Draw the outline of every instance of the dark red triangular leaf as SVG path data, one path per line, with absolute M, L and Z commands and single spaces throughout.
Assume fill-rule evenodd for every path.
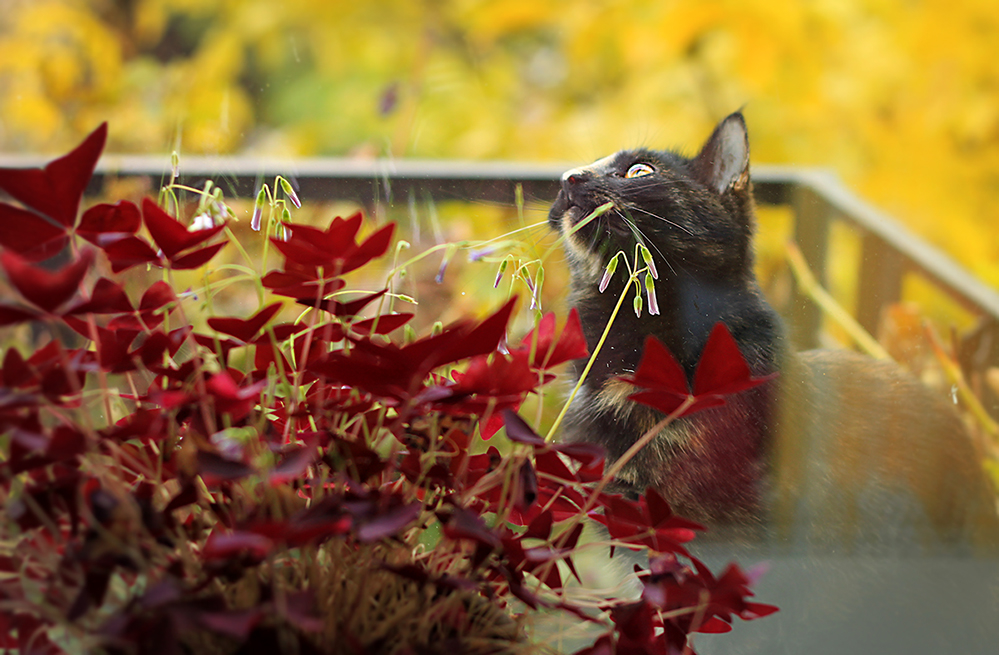
M 493 351 L 505 335 L 508 323 L 517 300 L 514 296 L 498 310 L 469 331 L 463 338 L 451 340 L 435 359 L 435 366 L 441 366 L 475 356 L 487 354 Z
M 202 557 L 208 561 L 228 559 L 238 555 L 247 555 L 256 560 L 263 560 L 274 546 L 273 541 L 265 536 L 251 532 L 241 532 L 223 533 L 215 530 L 208 538 L 202 551 Z
M 261 282 L 265 288 L 271 289 L 275 294 L 294 298 L 303 305 L 315 306 L 317 298 L 324 298 L 330 294 L 341 289 L 346 285 L 345 281 L 339 278 L 325 278 L 320 286 L 320 280 L 316 276 L 284 271 L 271 271 L 262 278 Z
M 138 350 L 144 365 L 148 367 L 160 366 L 163 362 L 163 356 L 165 352 L 171 357 L 176 354 L 192 329 L 188 326 L 183 326 L 172 331 L 168 334 L 158 330 L 148 335 Z
M 513 442 L 528 444 L 535 447 L 544 447 L 548 443 L 541 437 L 512 409 L 506 409 L 502 411 L 502 416 L 506 431 L 507 437 Z
M 40 316 L 35 312 L 26 310 L 12 306 L 0 304 L 0 327 L 37 319 Z
M 310 443 L 305 444 L 286 454 L 284 458 L 271 472 L 269 476 L 269 482 L 273 485 L 285 484 L 301 476 L 317 460 L 318 456 L 315 439 Z
M 120 285 L 106 278 L 100 278 L 95 285 L 90 299 L 71 308 L 65 313 L 72 315 L 86 313 L 102 314 L 119 313 L 125 313 L 134 311 L 126 293 Z
M 242 462 L 228 459 L 214 453 L 203 451 L 199 451 L 196 458 L 197 464 L 197 471 L 201 476 L 207 486 L 211 487 L 216 486 L 221 482 L 238 480 L 255 472 L 253 468 Z
M 522 341 L 522 347 L 531 348 L 533 342 L 536 337 L 535 353 L 531 363 L 536 368 L 549 368 L 571 360 L 584 358 L 589 355 L 577 309 L 573 307 L 557 341 L 555 339 L 555 317 L 553 313 L 549 313 L 543 316 L 536 329 L 527 334 Z
M 576 477 L 554 450 L 537 451 L 535 462 L 538 472 L 557 479 L 568 482 L 574 482 Z
M 534 538 L 547 541 L 550 537 L 553 524 L 553 518 L 551 510 L 547 510 L 537 515 L 529 524 L 523 538 Z
M 201 230 L 189 231 L 185 226 L 168 214 L 153 201 L 148 198 L 144 198 L 142 208 L 143 220 L 153 239 L 168 259 L 172 261 L 183 251 L 191 248 L 207 240 L 224 229 L 224 224 Z
M 685 373 L 677 361 L 665 346 L 657 339 L 650 335 L 645 342 L 641 359 L 638 368 L 634 374 L 620 378 L 639 387 L 673 394 L 682 400 L 689 395 L 689 387 Z
M 0 188 L 25 205 L 49 217 L 68 228 L 73 225 L 81 199 L 105 144 L 107 136 L 107 124 L 103 123 L 76 148 L 66 155 L 51 162 L 43 169 L 0 169 Z
M 652 407 L 667 415 L 672 414 L 683 404 L 685 398 L 679 398 L 671 392 L 664 392 L 656 390 L 637 392 L 627 397 L 629 400 Z M 697 397 L 680 415 L 685 416 L 701 410 L 724 405 L 725 401 L 724 396 L 712 395 Z
M 574 443 L 561 443 L 554 446 L 554 449 L 573 460 L 580 463 L 583 468 L 591 468 L 604 461 L 606 456 L 606 452 L 604 448 L 598 444 L 583 442 L 578 442 Z
M 12 251 L 7 251 L 0 254 L 0 261 L 7 273 L 10 281 L 21 293 L 24 298 L 36 306 L 48 312 L 52 312 L 75 294 L 93 259 L 93 251 L 85 250 L 73 261 L 54 271 L 29 264 L 23 257 Z
M 142 223 L 139 208 L 133 203 L 129 201 L 120 201 L 114 204 L 104 203 L 93 206 L 83 213 L 79 224 L 76 229 L 77 234 L 89 242 L 102 247 L 108 243 L 122 236 L 137 233 Z
M 254 366 L 255 374 L 262 376 L 267 374 L 269 367 L 273 364 L 276 371 L 282 371 L 287 375 L 293 370 L 288 360 L 280 350 L 274 348 L 268 336 L 265 335 L 254 342 L 255 347 L 254 354 Z
M 501 548 L 501 540 L 494 531 L 487 527 L 484 521 L 477 513 L 457 506 L 452 512 L 450 517 L 445 524 L 443 531 L 446 536 L 451 539 L 462 539 L 471 540 L 491 549 Z
M 189 270 L 203 266 L 215 256 L 228 242 L 224 241 L 219 243 L 213 244 L 178 257 L 171 260 L 171 267 L 176 270 Z
M 251 631 L 266 615 L 265 611 L 259 606 L 243 610 L 231 610 L 220 612 L 201 612 L 197 614 L 197 620 L 203 626 L 211 631 L 226 635 L 241 642 L 247 638 Z
M 323 300 L 317 307 L 329 312 L 341 318 L 347 318 L 355 316 L 367 305 L 373 301 L 383 296 L 388 290 L 384 289 L 347 302 L 343 302 L 331 299 Z M 316 306 L 315 299 L 302 298 L 299 303 L 309 306 Z
M 335 250 L 344 250 L 355 244 L 356 237 L 359 231 L 363 221 L 363 214 L 360 212 L 356 212 L 346 219 L 338 216 L 333 218 L 325 232 L 328 237 L 328 243 Z
M 702 352 L 694 377 L 694 396 L 713 395 L 729 395 L 756 386 L 774 377 L 773 375 L 754 379 L 749 368 L 733 337 L 724 323 L 718 322 L 714 327 Z
M 139 264 L 159 262 L 160 258 L 150 245 L 142 238 L 135 236 L 126 236 L 101 246 L 112 265 L 112 271 L 117 274 Z
M 16 347 L 11 346 L 6 349 L 3 360 L 2 376 L 0 376 L 0 380 L 5 387 L 12 388 L 23 386 L 37 379 L 37 377 L 28 365 Z
M 380 512 L 372 518 L 364 521 L 354 529 L 358 540 L 364 543 L 368 543 L 396 535 L 416 520 L 422 508 L 421 503 L 417 502 L 391 508 Z
M 339 272 L 343 274 L 359 268 L 373 259 L 383 256 L 387 251 L 390 245 L 395 226 L 394 222 L 390 223 L 372 234 L 349 255 L 341 267 Z
M 299 333 L 309 329 L 309 326 L 305 323 L 283 323 L 270 327 L 272 328 L 255 341 L 258 342 L 263 339 L 270 340 L 270 332 L 273 332 L 275 340 L 280 343 Z M 318 340 L 321 337 L 319 332 L 313 337 Z M 342 331 L 341 331 L 340 336 L 342 339 Z
M 214 330 L 234 337 L 246 343 L 251 342 L 269 320 L 281 310 L 281 303 L 272 303 L 247 319 L 241 319 L 226 317 L 214 317 L 207 320 L 208 325 Z
M 352 330 L 360 334 L 371 334 L 386 335 L 403 326 L 411 320 L 415 315 L 411 313 L 397 313 L 395 314 L 384 314 L 379 316 L 354 323 L 350 326 Z
M 151 285 L 144 293 L 140 300 L 139 311 L 145 313 L 154 311 L 163 307 L 169 303 L 175 302 L 177 298 L 172 288 L 167 282 L 160 280 Z
M 63 249 L 68 241 L 67 230 L 31 212 L 0 202 L 0 245 L 21 255 L 27 260 L 35 262 L 49 258 Z M 4 176 L 0 170 L 0 179 Z

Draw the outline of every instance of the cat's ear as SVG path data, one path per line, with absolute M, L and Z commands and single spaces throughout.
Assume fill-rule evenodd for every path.
M 749 148 L 746 124 L 741 112 L 735 112 L 718 124 L 713 133 L 692 163 L 694 178 L 721 194 L 731 188 L 737 191 L 742 191 L 747 187 L 749 180 Z

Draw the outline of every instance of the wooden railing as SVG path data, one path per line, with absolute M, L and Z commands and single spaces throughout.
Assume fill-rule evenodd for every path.
M 966 271 L 959 264 L 847 190 L 832 173 L 819 169 L 761 166 L 752 169 L 757 202 L 763 204 L 792 206 L 795 216 L 794 237 L 820 283 L 825 282 L 827 264 L 836 253 L 830 253 L 830 225 L 839 220 L 859 233 L 862 245 L 857 267 L 857 319 L 864 328 L 873 333 L 883 307 L 900 299 L 904 275 L 915 274 L 925 278 L 986 323 L 999 327 L 999 294 Z M 232 157 L 183 157 L 179 182 L 199 188 L 210 178 L 230 196 L 253 198 L 261 183 L 279 174 L 292 179 L 302 200 L 354 200 L 364 204 L 457 199 L 513 204 L 518 191 L 529 201 L 551 202 L 557 194 L 561 173 L 571 165 L 415 160 L 298 159 L 285 161 Z M 89 191 L 98 194 L 108 177 L 149 176 L 156 185 L 170 177 L 170 162 L 166 156 L 107 156 L 102 159 Z M 821 311 L 810 302 L 795 303 L 791 318 L 798 345 L 809 348 L 819 343 Z M 0 166 L 27 166 L 43 164 L 43 158 L 23 156 L 0 156 Z

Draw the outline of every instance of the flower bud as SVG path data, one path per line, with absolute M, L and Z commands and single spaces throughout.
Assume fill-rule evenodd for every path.
M 658 279 L 658 273 L 651 253 L 645 245 L 639 243 L 639 248 L 642 257 L 648 267 L 651 274 L 654 279 Z
M 533 296 L 535 292 L 534 281 L 531 279 L 529 270 L 526 266 L 522 266 L 518 273 L 518 274 L 524 281 L 530 290 Z
M 498 288 L 499 285 L 508 264 L 508 260 L 504 259 L 500 264 L 497 274 L 494 281 L 494 288 Z
M 438 284 L 442 284 L 444 275 L 447 267 L 450 261 L 454 255 L 457 247 L 453 244 L 448 244 L 443 257 L 437 274 L 434 281 Z
M 618 259 L 620 253 L 617 253 L 610 261 L 607 265 L 600 281 L 598 289 L 600 293 L 603 293 L 606 289 L 617 267 Z
M 539 295 L 544 283 L 544 268 L 540 266 L 536 276 L 535 283 L 532 289 L 532 299 L 530 309 L 538 309 L 540 306 L 540 300 Z
M 279 177 L 280 183 L 284 192 L 296 209 L 301 208 L 301 203 L 290 182 L 283 177 Z
M 660 313 L 654 286 L 653 275 L 649 271 L 645 277 L 645 287 L 648 299 L 649 309 L 649 315 L 659 315 Z
M 487 247 L 485 248 L 469 250 L 468 257 L 470 262 L 476 262 L 494 254 L 496 249 L 493 247 Z
M 262 213 L 263 207 L 266 202 L 267 195 L 266 192 L 266 186 L 262 186 L 257 195 L 252 216 L 250 225 L 252 230 L 259 231 L 261 227 Z

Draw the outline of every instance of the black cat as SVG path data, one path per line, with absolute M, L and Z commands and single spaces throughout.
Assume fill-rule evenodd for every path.
M 602 335 L 625 284 L 626 275 L 617 274 L 602 293 L 598 287 L 609 259 L 621 250 L 632 258 L 638 241 L 650 250 L 659 278 L 654 287 L 660 314 L 620 312 L 565 420 L 562 439 L 600 443 L 615 460 L 663 416 L 626 399 L 635 389 L 615 377 L 635 371 L 646 335 L 654 335 L 670 349 L 690 379 L 712 327 L 719 321 L 725 322 L 755 376 L 780 372 L 776 380 L 729 398 L 726 406 L 693 414 L 665 428 L 618 476 L 621 489 L 656 487 L 680 514 L 712 525 L 810 543 L 926 544 L 931 543 L 997 543 L 996 501 L 966 429 L 947 401 L 896 366 L 844 351 L 790 352 L 782 321 L 764 299 L 753 272 L 754 206 L 749 171 L 749 147 L 744 117 L 736 112 L 719 124 L 698 155 L 690 159 L 670 151 L 627 150 L 565 173 L 548 222 L 563 235 L 571 273 L 570 304 L 578 309 L 591 353 Z M 586 225 L 578 224 L 608 201 L 614 207 Z M 577 361 L 573 370 L 578 381 L 586 362 Z

